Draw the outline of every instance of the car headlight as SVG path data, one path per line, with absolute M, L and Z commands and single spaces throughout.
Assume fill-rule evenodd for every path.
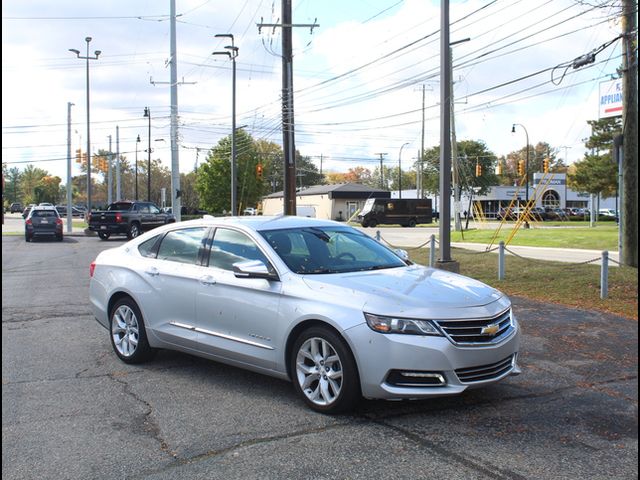
M 428 320 L 424 320 L 401 318 L 376 315 L 364 312 L 364 316 L 368 325 L 374 331 L 382 333 L 392 333 L 420 335 L 442 336 L 441 332 Z

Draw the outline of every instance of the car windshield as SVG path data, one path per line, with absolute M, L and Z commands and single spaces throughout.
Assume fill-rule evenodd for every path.
M 370 237 L 350 227 L 342 227 L 324 226 L 277 230 L 272 230 L 260 232 L 280 257 L 293 272 L 300 274 L 315 274 L 338 273 L 396 268 L 407 265 L 397 255 Z

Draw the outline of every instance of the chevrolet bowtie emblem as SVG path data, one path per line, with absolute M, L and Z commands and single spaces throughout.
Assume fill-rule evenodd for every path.
M 481 330 L 481 334 L 484 335 L 491 336 L 495 335 L 498 331 L 500 326 L 496 324 L 492 324 L 482 328 Z

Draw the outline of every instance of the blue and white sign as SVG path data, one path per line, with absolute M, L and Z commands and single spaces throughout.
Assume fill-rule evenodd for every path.
M 599 117 L 600 119 L 618 116 L 621 116 L 623 111 L 623 98 L 622 79 L 618 79 L 600 83 L 599 88 Z

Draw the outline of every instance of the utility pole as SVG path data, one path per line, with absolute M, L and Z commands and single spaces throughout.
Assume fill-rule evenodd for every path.
M 440 109 L 441 113 L 440 124 L 440 177 L 439 181 L 440 199 L 439 228 L 439 258 L 435 265 L 439 268 L 455 272 L 459 271 L 459 264 L 451 259 L 451 234 L 450 230 L 451 220 L 451 138 L 450 134 L 451 120 L 450 110 L 451 106 L 451 77 L 449 31 L 449 0 L 442 0 L 441 5 L 441 22 L 440 55 L 441 59 L 440 80 Z
M 421 147 L 419 157 L 419 170 L 418 168 L 420 182 L 418 192 L 418 198 L 424 198 L 424 154 L 425 132 L 425 86 L 423 83 L 422 88 L 422 115 L 421 138 Z
M 624 265 L 638 268 L 638 113 L 638 66 L 637 47 L 634 43 L 637 39 L 637 1 L 631 0 L 623 0 L 623 48 L 623 114 L 623 145 L 622 174 L 623 178 L 622 187 L 622 213 L 620 223 L 622 230 L 622 245 L 621 260 Z
M 374 155 L 379 155 L 380 157 L 380 188 L 383 189 L 384 189 L 384 183 L 383 164 L 383 156 L 388 154 L 386 153 L 377 153 Z
M 68 116 L 67 125 L 67 181 L 66 185 L 67 195 L 67 233 L 72 233 L 72 174 L 71 145 L 71 108 L 74 104 L 68 101 L 67 108 L 67 118 Z M 15 179 L 14 181 L 14 190 L 15 188 Z M 15 199 L 15 191 L 14 193 L 14 201 Z
M 109 152 L 107 158 L 107 178 L 108 176 L 107 183 L 107 204 L 111 204 L 113 199 L 112 198 L 112 166 L 111 168 L 112 160 L 112 136 L 108 134 L 109 144 Z
M 259 34 L 262 27 L 282 27 L 282 118 L 284 165 L 284 215 L 296 215 L 296 177 L 295 154 L 294 111 L 293 100 L 292 27 L 309 27 L 313 33 L 313 28 L 320 26 L 315 22 L 311 24 L 292 24 L 292 0 L 282 0 L 281 11 L 282 24 L 266 24 L 262 22 L 258 24 Z
M 176 13 L 175 0 L 170 0 L 170 57 L 168 61 L 170 65 L 170 82 L 162 82 L 154 81 L 150 77 L 150 83 L 155 86 L 157 84 L 170 84 L 170 106 L 171 118 L 170 122 L 171 150 L 171 169 L 172 211 L 176 218 L 176 221 L 181 221 L 180 186 L 179 160 L 178 145 L 178 127 L 177 123 L 178 111 L 178 105 L 177 86 L 180 84 L 195 84 L 195 82 L 177 82 L 177 59 L 176 36 Z M 150 171 L 150 154 L 151 148 L 149 142 L 149 156 L 148 167 Z M 148 188 L 150 191 L 150 176 L 148 182 Z

